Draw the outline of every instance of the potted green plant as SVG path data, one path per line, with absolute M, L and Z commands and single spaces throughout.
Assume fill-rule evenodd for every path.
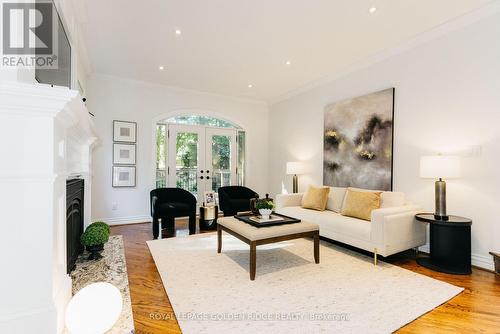
M 259 199 L 258 201 L 257 199 L 255 206 L 259 211 L 259 212 L 263 219 L 269 219 L 272 212 L 275 206 L 273 201 L 272 201 L 268 199 Z
M 106 223 L 102 222 L 97 222 L 89 225 L 85 231 L 81 236 L 80 240 L 82 245 L 86 247 L 86 248 L 90 253 L 88 260 L 96 260 L 101 258 L 103 256 L 99 253 L 104 249 L 104 245 L 109 239 L 110 231 L 109 227 Z
M 102 221 L 98 221 L 89 225 L 87 228 L 105 228 L 103 229 L 107 230 L 108 234 L 110 234 L 111 230 L 110 231 L 110 226 L 106 223 Z

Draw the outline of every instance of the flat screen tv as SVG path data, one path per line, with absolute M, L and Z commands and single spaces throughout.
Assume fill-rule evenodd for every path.
M 58 51 L 58 69 L 49 69 L 35 68 L 35 78 L 40 83 L 71 88 L 71 47 L 62 22 L 54 5 L 54 12 L 57 17 L 58 31 L 57 41 Z

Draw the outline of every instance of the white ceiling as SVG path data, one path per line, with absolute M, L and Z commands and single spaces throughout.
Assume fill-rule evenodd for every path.
M 382 51 L 396 46 L 416 35 L 484 5 L 491 0 L 180 0 L 144 0 L 140 1 L 122 0 L 86 0 L 84 8 L 83 36 L 94 72 L 214 93 L 269 101 L 326 76 L 335 75 L 356 62 Z M 374 14 L 368 13 L 371 6 L 378 8 Z M 183 31 L 180 36 L 175 34 L 175 28 Z M 165 70 L 159 71 L 159 65 L 165 66 Z M 288 59 L 292 65 L 284 65 Z

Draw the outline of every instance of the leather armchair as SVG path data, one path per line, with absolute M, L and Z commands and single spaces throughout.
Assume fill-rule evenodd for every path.
M 153 235 L 154 239 L 157 239 L 159 235 L 159 219 L 162 219 L 162 227 L 166 227 L 167 224 L 170 227 L 174 227 L 176 217 L 189 217 L 189 233 L 193 235 L 196 231 L 196 198 L 189 192 L 180 188 L 160 188 L 150 191 L 150 203 L 151 215 L 153 219 Z
M 250 211 L 250 199 L 254 198 L 258 198 L 259 196 L 256 192 L 246 187 L 242 186 L 227 186 L 223 187 L 220 187 L 218 191 L 219 200 L 219 204 L 220 210 L 224 212 L 224 216 L 233 216 L 237 214 L 237 212 L 246 211 Z

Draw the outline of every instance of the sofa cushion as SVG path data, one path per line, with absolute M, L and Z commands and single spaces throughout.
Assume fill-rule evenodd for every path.
M 374 192 L 356 191 L 348 188 L 342 209 L 341 215 L 348 216 L 358 218 L 370 221 L 371 217 L 371 212 L 376 209 L 380 209 L 380 198 L 381 192 Z
M 292 206 L 290 207 L 284 207 L 279 210 L 278 213 L 318 224 L 320 228 L 320 235 L 335 240 L 338 235 L 344 235 L 353 238 L 363 240 L 369 242 L 371 239 L 371 231 L 372 225 L 370 222 L 356 218 L 341 215 L 330 210 L 320 211 L 305 209 L 299 206 Z
M 385 208 L 396 207 L 402 206 L 406 204 L 405 195 L 403 192 L 391 192 L 385 191 L 387 192 L 382 192 L 381 197 L 381 208 Z
M 326 205 L 327 210 L 335 211 L 336 212 L 340 214 L 343 203 L 345 195 L 347 188 L 343 187 L 330 187 L 330 193 L 329 191 L 327 206 Z
M 310 186 L 308 190 L 304 195 L 302 201 L 302 207 L 304 208 L 316 210 L 320 211 L 324 211 L 328 200 L 328 196 L 330 189 L 329 187 L 318 187 Z
M 405 195 L 403 192 L 382 191 L 378 190 L 373 190 L 358 188 L 350 187 L 347 189 L 351 189 L 356 191 L 367 192 L 381 192 L 380 196 L 381 200 L 380 208 L 385 208 L 402 206 L 406 204 Z

